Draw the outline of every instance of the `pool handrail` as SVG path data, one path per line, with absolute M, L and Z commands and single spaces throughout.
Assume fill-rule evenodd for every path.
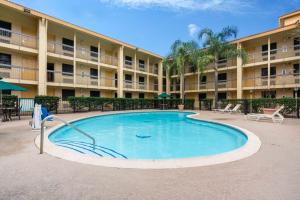
M 48 116 L 42 120 L 41 124 L 41 128 L 40 143 L 40 154 L 43 154 L 44 140 L 44 136 L 45 122 L 49 119 L 55 119 L 62 122 L 66 125 L 80 133 L 92 140 L 93 144 L 93 150 L 95 150 L 96 141 L 95 140 L 92 136 L 85 132 L 75 126 L 64 120 L 54 115 L 50 115 Z

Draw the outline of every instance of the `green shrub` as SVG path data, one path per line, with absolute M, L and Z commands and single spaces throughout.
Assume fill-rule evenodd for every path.
M 3 95 L 2 97 L 2 101 L 3 107 L 14 107 L 16 104 L 18 100 L 18 97 L 14 95 Z
M 48 110 L 53 112 L 53 111 L 57 112 L 59 101 L 59 97 L 53 96 L 37 96 L 34 98 L 34 102 L 43 106 L 44 108 L 45 106 Z

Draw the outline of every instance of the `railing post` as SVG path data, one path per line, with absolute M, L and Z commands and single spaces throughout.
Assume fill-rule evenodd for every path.
M 300 102 L 298 100 L 296 108 L 297 110 L 296 109 L 296 113 L 298 120 L 300 118 L 299 113 L 300 105 L 299 107 Z

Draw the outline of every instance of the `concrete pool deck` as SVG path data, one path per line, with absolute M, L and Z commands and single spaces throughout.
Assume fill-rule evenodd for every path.
M 29 118 L 24 118 L 20 121 L 0 123 L 0 172 L 1 176 L 0 183 L 0 199 L 102 199 L 200 199 L 244 199 L 273 199 L 300 199 L 300 120 L 294 119 L 287 119 L 282 125 L 264 122 L 245 121 L 242 115 L 218 114 L 211 112 L 201 112 L 198 118 L 218 121 L 242 127 L 251 131 L 259 137 L 262 143 L 260 150 L 250 157 L 234 162 L 204 167 L 156 170 L 121 169 L 87 165 L 56 158 L 46 154 L 40 155 L 34 144 L 34 139 L 40 132 L 32 132 L 28 124 Z M 99 113 L 79 113 L 75 114 L 58 115 L 65 119 L 70 120 Z M 58 122 L 49 122 L 50 127 L 59 124 Z

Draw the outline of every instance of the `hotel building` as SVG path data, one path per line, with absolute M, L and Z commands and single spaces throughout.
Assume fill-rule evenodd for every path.
M 229 60 L 225 58 L 218 61 L 218 92 L 219 99 L 241 99 L 262 98 L 269 97 L 273 98 L 294 97 L 300 85 L 299 65 L 300 63 L 300 10 L 293 12 L 279 17 L 279 27 L 272 30 L 241 38 L 234 41 L 233 42 L 236 47 L 245 49 L 247 53 L 247 61 L 243 64 L 240 58 L 233 59 Z M 202 78 L 201 79 L 198 71 L 192 67 L 186 68 L 185 81 L 185 98 L 192 98 L 196 100 L 195 107 L 199 106 L 199 100 L 204 99 L 214 99 L 214 75 L 213 64 L 205 68 Z M 179 97 L 180 85 L 178 78 L 174 75 L 170 81 L 170 92 Z
M 28 92 L 12 92 L 23 98 L 31 98 L 37 95 L 47 95 L 58 96 L 65 100 L 68 96 L 88 96 L 142 98 L 152 98 L 163 91 L 179 97 L 180 85 L 175 74 L 169 79 L 163 69 L 162 62 L 163 57 L 131 45 L 94 32 L 8 1 L 0 0 L 0 75 L 6 81 L 18 84 L 27 88 Z M 219 78 L 218 76 L 219 99 L 225 98 L 230 99 L 255 98 L 270 97 L 274 98 L 289 97 L 294 97 L 300 85 L 299 65 L 300 61 L 300 10 L 279 17 L 279 27 L 272 30 L 238 39 L 233 42 L 236 47 L 245 49 L 248 57 L 246 63 L 242 63 L 241 58 L 231 59 L 220 59 L 218 63 Z M 214 94 L 214 75 L 213 64 L 205 68 L 203 75 L 200 80 L 200 73 L 192 67 L 186 68 L 185 81 L 185 97 L 195 99 L 195 107 L 199 106 L 199 100 L 208 98 L 213 100 Z
M 68 96 L 90 96 L 103 97 L 152 98 L 163 91 L 163 81 L 167 82 L 163 76 L 162 57 L 158 55 L 137 47 L 94 32 L 25 7 L 5 0 L 0 0 L 0 76 L 6 81 L 18 84 L 28 89 L 28 92 L 11 92 L 23 98 L 32 98 L 37 95 L 43 95 L 58 96 L 65 100 Z

